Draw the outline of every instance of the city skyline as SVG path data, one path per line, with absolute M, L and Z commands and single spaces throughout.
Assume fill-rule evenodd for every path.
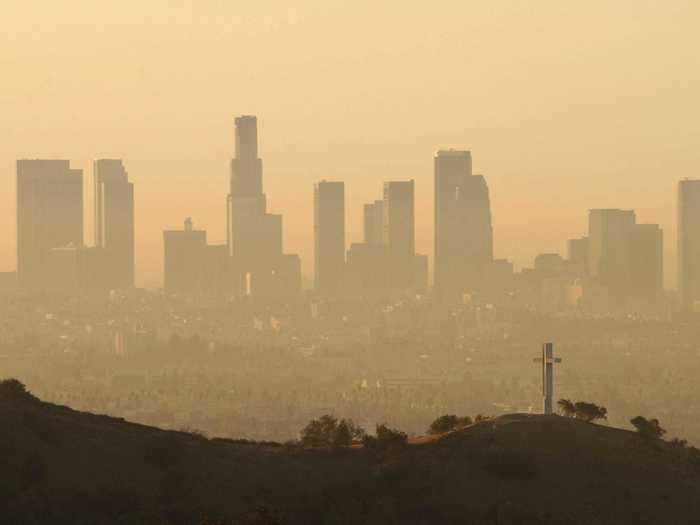
M 208 231 L 212 242 L 226 242 L 219 195 L 226 192 L 233 115 L 251 113 L 261 117 L 261 151 L 266 167 L 266 187 L 271 213 L 285 214 L 285 249 L 302 257 L 306 277 L 313 275 L 312 193 L 304 190 L 323 178 L 346 181 L 348 211 L 376 199 L 383 180 L 416 180 L 416 250 L 432 256 L 432 155 L 440 148 L 466 148 L 474 152 L 477 171 L 487 174 L 493 202 L 495 257 L 513 259 L 517 267 L 529 267 L 536 254 L 563 250 L 572 232 L 585 232 L 587 208 L 635 208 L 640 222 L 660 224 L 664 231 L 667 284 L 675 288 L 675 181 L 700 172 L 697 88 L 700 82 L 693 23 L 700 13 L 697 3 L 679 2 L 669 6 L 622 1 L 603 5 L 567 5 L 547 0 L 531 10 L 508 2 L 501 7 L 469 2 L 451 5 L 449 12 L 402 5 L 388 41 L 385 32 L 400 6 L 393 1 L 374 7 L 362 1 L 335 13 L 313 0 L 290 8 L 265 4 L 240 7 L 220 3 L 210 11 L 189 1 L 163 6 L 125 1 L 105 12 L 90 4 L 34 9 L 16 5 L 0 22 L 5 43 L 0 53 L 5 78 L 0 149 L 0 208 L 14 216 L 14 164 L 16 158 L 70 158 L 74 166 L 88 172 L 94 158 L 124 158 L 136 192 L 138 285 L 152 287 L 162 284 L 162 228 L 178 228 L 187 214 Z M 0 223 L 0 270 L 15 269 L 15 224 L 10 220 Z M 348 214 L 347 239 L 361 239 L 361 218 Z M 221 56 L 221 49 L 246 50 L 233 62 Z M 124 50 L 123 34 L 132 34 L 135 44 Z M 90 198 L 86 198 L 85 216 L 92 216 Z M 170 198 L 159 198 L 167 185 Z M 360 27 L 365 38 L 355 38 Z
M 231 210 L 231 199 L 237 195 L 247 202 L 252 198 L 260 200 L 262 204 L 253 206 L 256 209 L 260 209 L 265 215 L 267 207 L 267 200 L 265 195 L 262 191 L 262 164 L 258 156 L 258 143 L 257 118 L 254 116 L 244 116 L 235 118 L 236 127 L 235 144 L 236 158 L 231 162 L 232 170 L 231 187 L 229 199 L 227 206 L 230 208 L 228 213 L 229 217 L 228 221 L 232 221 Z M 112 193 L 117 195 L 117 202 L 123 203 L 127 206 L 128 212 L 117 212 L 117 216 L 112 219 L 112 223 L 122 219 L 128 219 L 130 214 L 132 221 L 134 216 L 133 204 L 134 194 L 133 183 L 129 181 L 129 176 L 124 167 L 124 161 L 121 159 L 99 159 L 93 162 L 93 173 L 91 178 L 94 189 L 92 203 L 92 210 L 94 215 L 93 230 L 94 241 L 91 243 L 86 240 L 83 244 L 73 242 L 65 243 L 88 247 L 92 246 L 110 249 L 105 240 L 105 231 L 100 237 L 100 224 L 104 231 L 105 225 L 101 223 L 105 221 L 104 217 L 104 211 L 100 212 L 100 208 L 104 208 L 104 204 L 99 202 L 101 198 L 104 200 L 103 191 L 104 193 L 105 182 L 111 182 L 113 186 L 117 182 L 124 184 L 123 190 L 111 189 Z M 393 187 L 399 188 L 404 186 L 410 183 L 410 188 L 411 200 L 414 201 L 414 180 L 404 182 L 398 181 L 382 181 L 385 200 L 377 200 L 363 205 L 361 210 L 360 217 L 363 227 L 363 232 L 359 238 L 354 238 L 348 239 L 343 231 L 344 240 L 343 243 L 348 251 L 348 258 L 352 247 L 362 241 L 372 243 L 377 241 L 382 242 L 386 242 L 386 236 L 391 235 L 387 226 L 384 222 L 389 216 L 389 208 L 387 208 L 387 192 Z M 479 184 L 486 184 L 486 207 L 487 211 L 491 205 L 488 193 L 488 183 L 484 183 L 484 178 L 479 175 L 473 175 L 471 152 L 466 150 L 438 150 L 435 155 L 435 167 L 434 176 L 437 177 L 439 173 L 438 168 L 438 160 L 447 156 L 456 158 L 463 154 L 467 156 L 468 162 L 465 173 L 470 176 L 469 180 L 473 180 L 476 185 L 472 191 L 482 191 L 476 189 Z M 80 174 L 81 184 L 83 184 L 82 177 L 82 170 L 74 167 L 70 160 L 36 159 L 21 159 L 17 161 L 17 167 L 18 181 L 21 181 L 21 173 L 28 171 L 24 166 L 53 166 L 58 168 L 70 170 L 70 172 Z M 257 182 L 253 183 L 252 186 L 248 183 L 244 184 L 238 182 L 238 189 L 236 189 L 236 170 L 241 171 L 240 167 L 236 168 L 237 164 L 249 162 L 245 160 L 237 160 L 240 156 L 240 151 L 246 151 L 247 149 L 253 153 L 243 153 L 244 158 L 250 157 L 250 161 L 257 164 L 256 172 Z M 282 257 L 282 247 L 284 234 L 281 227 L 282 221 L 282 215 L 273 215 L 267 214 L 270 220 L 275 219 L 276 226 L 274 228 L 277 233 L 273 235 L 280 238 L 276 241 L 277 248 L 272 247 L 270 249 L 279 251 Z M 565 257 L 571 255 L 571 242 L 587 240 L 587 246 L 590 244 L 589 237 L 584 237 L 580 239 L 570 238 L 566 240 L 566 245 L 563 249 L 553 252 Z M 432 286 L 434 284 L 435 266 L 434 258 L 435 250 L 428 259 L 429 268 L 433 271 L 429 271 L 429 281 Z M 125 240 L 120 241 L 123 249 L 126 241 L 126 247 L 130 246 L 129 237 L 129 226 L 125 225 L 120 229 L 124 231 L 118 234 Z M 345 206 L 345 200 L 343 195 L 343 211 L 344 219 L 343 223 L 344 230 L 348 230 L 345 225 L 348 222 L 348 218 L 356 214 Z M 126 283 L 126 287 L 131 286 L 127 283 L 134 283 L 133 274 L 125 273 L 122 268 L 119 282 Z M 636 215 L 635 210 L 628 210 L 610 209 L 603 209 L 602 211 L 626 213 L 632 213 L 632 223 L 636 222 Z M 225 227 L 232 230 L 226 235 L 231 235 L 232 243 L 227 250 L 230 255 L 234 253 L 235 237 L 233 233 L 233 229 L 230 225 Z M 662 250 L 662 258 L 664 262 L 658 265 L 660 270 L 665 270 L 668 265 L 668 257 L 666 251 Z M 526 264 L 522 265 L 522 269 L 532 268 L 537 266 L 537 254 L 530 264 Z M 642 227 L 646 226 L 660 228 L 658 224 L 644 224 L 638 223 L 637 227 L 641 236 Z M 90 226 L 89 221 L 82 220 L 81 229 L 89 231 Z M 696 179 L 686 179 L 683 181 L 678 181 L 679 188 L 683 186 L 683 183 L 693 183 Z M 493 243 L 494 234 L 492 230 L 488 233 L 488 244 Z M 671 240 L 676 246 L 680 251 L 681 244 L 679 239 L 675 238 Z M 491 253 L 488 257 L 488 260 L 499 260 L 500 258 L 492 255 L 493 248 L 490 248 Z M 436 199 L 439 192 L 438 186 L 434 186 L 433 190 L 434 194 L 432 198 Z M 322 180 L 319 184 L 332 186 L 334 182 Z M 663 247 L 665 235 L 659 235 L 659 243 Z M 22 186 L 18 183 L 18 190 L 17 199 L 22 198 L 20 193 Z M 589 263 L 594 264 L 591 267 L 592 273 L 596 273 L 595 264 L 588 259 Z M 590 208 L 588 213 L 600 212 L 601 209 L 596 209 Z M 677 217 L 680 222 L 681 219 L 681 211 L 679 207 L 677 211 Z M 133 252 L 130 254 L 126 254 L 128 264 L 128 260 L 133 260 Z M 161 283 L 158 287 L 162 287 L 165 282 L 165 274 L 163 274 Z M 250 129 L 246 129 L 245 122 L 252 122 Z M 302 273 L 302 277 L 308 280 L 310 276 L 306 273 Z M 433 241 L 437 243 L 438 230 L 435 230 L 435 237 Z M 85 199 L 82 193 L 78 200 L 84 203 Z M 262 224 L 258 219 L 256 228 L 259 230 Z M 681 203 L 682 194 L 678 193 L 678 203 Z M 242 132 L 239 132 L 240 123 L 244 124 Z M 408 242 L 412 245 L 415 241 L 411 242 L 407 237 L 404 243 Z M 246 209 L 250 208 L 249 204 L 243 204 Z M 513 258 L 505 257 L 505 259 L 511 262 Z M 85 239 L 87 235 L 81 232 L 80 234 Z M 346 181 L 338 181 L 339 184 L 344 184 Z M 436 178 L 433 183 L 437 184 L 438 179 Z M 435 204 L 434 214 L 438 207 Z M 653 231 L 647 230 L 651 236 Z M 399 190 L 405 192 L 409 188 L 406 186 L 406 190 Z M 662 227 L 659 231 L 663 232 L 665 231 Z M 18 251 L 18 260 L 20 257 L 20 251 Z M 677 264 L 680 266 L 680 260 L 677 260 Z M 318 187 L 319 183 L 315 183 L 315 187 Z M 22 230 L 18 224 L 18 231 Z M 63 247 L 63 245 L 54 247 L 55 248 Z M 316 268 L 316 263 L 313 263 L 313 267 Z M 456 171 L 454 176 L 459 176 Z M 246 194 L 251 192 L 251 197 Z M 589 236 L 591 226 L 589 224 Z M 266 253 L 264 258 L 270 255 Z M 302 258 L 302 268 L 305 261 L 304 262 Z M 124 261 L 120 266 L 124 267 Z M 249 284 L 243 284 L 243 286 L 249 286 Z M 249 169 L 244 167 L 244 171 Z M 422 218 L 418 216 L 418 221 Z M 164 232 L 168 228 L 163 228 Z M 240 291 L 236 293 L 240 296 Z M 285 265 L 284 261 L 280 264 Z M 410 234 L 406 233 L 404 237 Z M 663 289 L 669 289 L 667 286 Z M 371 224 L 373 220 L 375 224 Z M 133 222 L 131 227 L 133 230 Z M 575 237 L 574 233 L 571 237 Z M 163 264 L 167 264 L 165 260 Z M 665 272 L 665 276 L 669 275 Z M 291 263 L 291 260 L 286 261 Z M 489 216 L 489 223 L 491 219 Z

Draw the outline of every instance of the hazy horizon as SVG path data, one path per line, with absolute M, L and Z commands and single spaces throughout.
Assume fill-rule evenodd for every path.
M 0 64 L 4 72 L 0 152 L 0 206 L 6 218 L 0 225 L 0 271 L 15 269 L 15 160 L 21 158 L 66 158 L 85 172 L 85 244 L 92 244 L 92 159 L 122 157 L 136 190 L 136 285 L 150 287 L 162 284 L 162 230 L 180 227 L 186 215 L 208 232 L 210 242 L 225 242 L 225 208 L 235 115 L 257 114 L 265 188 L 272 212 L 284 215 L 284 251 L 301 254 L 304 276 L 313 274 L 313 182 L 323 179 L 346 181 L 347 244 L 362 239 L 362 204 L 380 198 L 383 181 L 416 179 L 416 250 L 433 258 L 433 153 L 440 148 L 471 149 L 475 172 L 486 176 L 491 193 L 496 257 L 512 259 L 518 268 L 529 266 L 538 252 L 565 252 L 565 240 L 586 234 L 588 208 L 634 208 L 638 222 L 659 223 L 664 231 L 666 285 L 675 286 L 676 183 L 679 179 L 699 176 L 700 118 L 698 56 L 700 38 L 693 30 L 700 8 L 695 2 L 603 3 L 441 2 L 431 10 L 398 2 L 360 2 L 345 10 L 314 0 L 290 8 L 277 1 L 237 7 L 223 1 L 181 2 L 125 2 L 107 7 L 80 0 L 69 7 L 44 1 L 7 10 L 1 22 Z

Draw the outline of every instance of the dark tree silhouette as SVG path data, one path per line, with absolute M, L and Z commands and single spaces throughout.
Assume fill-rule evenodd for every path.
M 629 421 L 637 430 L 640 436 L 646 439 L 660 439 L 667 431 L 661 427 L 658 419 L 647 419 L 641 416 L 637 416 Z
M 566 417 L 573 417 L 576 415 L 576 411 L 575 404 L 571 400 L 567 399 L 560 399 L 557 404 L 562 415 Z
M 407 434 L 401 431 L 388 427 L 386 424 L 376 425 L 376 436 L 365 436 L 363 440 L 363 445 L 367 448 L 386 449 L 403 446 L 407 441 Z
M 335 447 L 346 447 L 352 445 L 353 437 L 349 426 L 345 420 L 342 420 L 337 426 L 333 437 L 333 441 L 332 445 Z
M 0 400 L 17 401 L 22 401 L 35 400 L 38 399 L 28 391 L 23 383 L 16 379 L 11 378 L 0 381 Z
M 431 435 L 435 435 L 445 433 L 450 431 L 455 428 L 458 419 L 456 415 L 443 415 L 434 420 L 430 425 L 427 432 Z
M 469 416 L 461 417 L 454 415 L 443 415 L 434 420 L 429 427 L 427 433 L 430 435 L 436 435 L 441 434 L 470 425 L 473 421 Z
M 575 418 L 588 422 L 592 422 L 598 420 L 607 419 L 607 410 L 605 407 L 599 406 L 593 403 L 585 402 L 576 402 L 574 406 L 575 410 Z
M 318 419 L 314 419 L 308 423 L 301 433 L 300 444 L 306 447 L 329 447 L 334 446 L 339 447 L 350 446 L 354 439 L 361 439 L 365 434 L 364 430 L 349 419 L 343 419 L 339 421 L 337 418 L 331 415 L 324 415 Z

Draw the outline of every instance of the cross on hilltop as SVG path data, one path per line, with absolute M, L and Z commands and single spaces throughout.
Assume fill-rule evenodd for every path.
M 555 358 L 553 355 L 553 343 L 549 342 L 542 345 L 542 356 L 532 360 L 542 364 L 542 371 L 543 391 L 544 405 L 543 410 L 545 415 L 549 415 L 553 414 L 553 364 L 562 362 L 561 358 Z

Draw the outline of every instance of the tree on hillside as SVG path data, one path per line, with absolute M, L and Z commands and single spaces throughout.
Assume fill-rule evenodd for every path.
M 646 439 L 660 439 L 667 431 L 661 427 L 658 419 L 647 419 L 641 416 L 637 416 L 629 421 L 637 430 L 640 436 Z
M 683 449 L 687 448 L 688 444 L 687 440 L 678 438 L 676 437 L 667 442 L 671 445 L 672 448 L 679 449 Z
M 340 422 L 344 422 L 347 426 L 350 432 L 353 441 L 362 440 L 366 434 L 366 430 L 357 424 L 351 419 L 344 419 Z
M 365 448 L 381 449 L 381 450 L 398 447 L 405 445 L 408 437 L 406 433 L 389 427 L 386 424 L 376 425 L 376 436 L 365 436 L 363 439 L 363 444 Z
M 456 415 L 443 415 L 434 420 L 430 425 L 428 429 L 427 433 L 431 435 L 435 435 L 445 433 L 450 431 L 455 428 L 458 419 Z
M 300 445 L 308 447 L 326 447 L 335 446 L 337 447 L 350 446 L 354 439 L 361 439 L 364 435 L 364 430 L 349 419 L 343 419 L 339 421 L 337 418 L 331 415 L 325 415 L 317 419 L 311 420 L 301 432 Z
M 436 435 L 445 433 L 455 429 L 464 427 L 472 424 L 472 420 L 469 416 L 461 417 L 454 415 L 443 415 L 434 420 L 429 427 L 427 433 L 430 435 Z
M 574 406 L 575 410 L 575 417 L 586 422 L 591 422 L 598 420 L 607 419 L 607 410 L 605 407 L 599 406 L 593 403 L 585 402 L 576 402 Z
M 376 426 L 376 436 L 379 441 L 389 443 L 405 443 L 407 440 L 407 434 L 403 432 L 396 429 L 392 429 L 385 424 L 381 424 Z
M 0 380 L 0 400 L 16 401 L 25 400 L 35 400 L 38 399 L 28 391 L 23 383 L 16 379 L 11 378 L 11 379 Z
M 561 399 L 557 402 L 559 409 L 563 416 L 568 417 L 574 417 L 576 413 L 575 403 L 568 399 Z
M 331 415 L 324 415 L 317 419 L 311 420 L 302 431 L 300 441 L 303 446 L 312 447 L 322 447 L 331 445 L 337 428 L 338 423 L 337 418 Z
M 349 426 L 345 420 L 341 420 L 337 426 L 335 432 L 333 436 L 333 440 L 332 445 L 335 447 L 344 447 L 351 446 L 352 444 L 353 437 Z

